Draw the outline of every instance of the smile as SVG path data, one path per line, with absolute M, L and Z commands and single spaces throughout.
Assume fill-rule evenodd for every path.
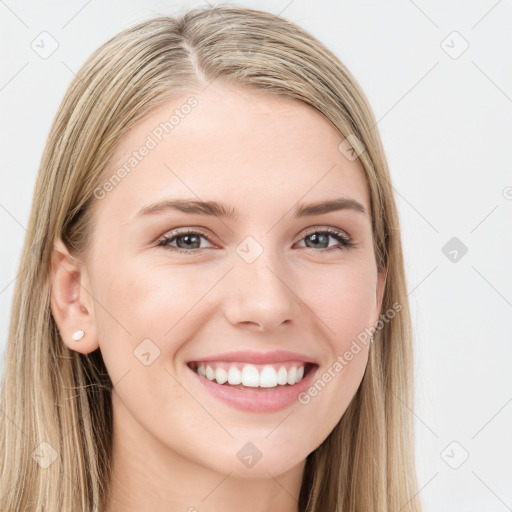
M 287 362 L 261 365 L 236 362 L 225 362 L 217 361 L 211 362 L 197 361 L 188 364 L 190 368 L 202 377 L 221 385 L 229 385 L 240 389 L 255 388 L 264 388 L 269 389 L 295 385 L 301 381 L 314 365 L 310 363 L 298 362 Z
M 217 361 L 195 361 L 187 363 L 189 373 L 199 386 L 197 390 L 201 393 L 205 391 L 216 400 L 232 408 L 251 413 L 270 413 L 279 411 L 298 403 L 298 396 L 309 388 L 319 367 L 317 363 L 293 362 L 287 362 L 267 364 L 259 364 Z M 235 384 L 230 384 L 229 379 Z

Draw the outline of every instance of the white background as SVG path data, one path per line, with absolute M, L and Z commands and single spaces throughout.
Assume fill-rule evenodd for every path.
M 415 329 L 416 373 L 416 423 L 418 475 L 425 512 L 503 511 L 512 509 L 512 244 L 512 168 L 510 155 L 512 128 L 512 2 L 491 0 L 467 2 L 393 0 L 385 1 L 240 1 L 236 4 L 279 13 L 313 33 L 339 56 L 362 86 L 376 115 L 391 171 L 402 223 L 409 292 Z M 156 14 L 176 14 L 201 2 L 128 1 L 88 2 L 81 0 L 47 2 L 0 0 L 0 238 L 0 350 L 5 350 L 11 301 L 39 162 L 52 119 L 72 77 L 92 52 L 116 32 Z M 58 41 L 58 50 L 44 60 L 30 46 L 44 30 Z M 454 263 L 441 250 L 452 237 L 457 237 L 469 251 Z

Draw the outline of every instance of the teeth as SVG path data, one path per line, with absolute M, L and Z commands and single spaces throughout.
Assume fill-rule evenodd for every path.
M 242 385 L 250 387 L 259 387 L 259 382 L 260 378 L 259 373 L 256 367 L 248 364 L 249 365 L 245 365 L 242 371 Z
M 293 366 L 288 370 L 282 365 L 277 372 L 272 365 L 264 365 L 260 372 L 257 367 L 251 364 L 245 364 L 241 370 L 234 365 L 229 366 L 228 370 L 221 367 L 213 368 L 211 365 L 200 363 L 197 369 L 197 373 L 201 376 L 221 384 L 227 383 L 234 386 L 241 384 L 247 387 L 254 387 L 271 388 L 288 384 L 293 385 L 299 382 L 304 377 L 304 366 Z
M 284 367 L 281 367 L 277 373 L 277 384 L 282 385 L 286 385 L 287 383 L 287 377 L 288 373 Z
M 260 387 L 266 387 L 268 388 L 277 386 L 277 374 L 275 370 L 272 366 L 265 366 L 260 374 L 260 384 L 259 382 Z
M 231 385 L 238 385 L 242 383 L 242 375 L 240 370 L 234 366 L 229 367 L 228 376 L 228 383 Z
M 228 374 L 225 370 L 221 368 L 217 368 L 215 371 L 215 378 L 218 383 L 221 384 L 225 383 L 228 379 Z
M 215 373 L 213 369 L 209 366 L 207 366 L 206 369 L 206 378 L 210 380 L 214 380 L 215 378 Z

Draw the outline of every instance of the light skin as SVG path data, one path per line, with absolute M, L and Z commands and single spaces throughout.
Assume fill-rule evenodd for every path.
M 67 347 L 86 354 L 99 348 L 114 386 L 113 497 L 106 512 L 223 511 L 230 510 L 296 512 L 306 457 L 326 439 L 343 415 L 360 384 L 368 361 L 368 344 L 306 405 L 298 403 L 273 413 L 244 412 L 230 407 L 204 391 L 185 362 L 217 353 L 244 350 L 264 352 L 283 349 L 308 355 L 319 364 L 317 376 L 331 367 L 365 328 L 374 326 L 379 318 L 385 275 L 377 271 L 372 238 L 369 196 L 360 161 L 349 159 L 337 148 L 344 137 L 320 113 L 299 101 L 215 81 L 203 92 L 193 93 L 199 104 L 111 191 L 97 201 L 91 249 L 81 260 L 73 259 L 59 239 L 52 257 L 52 312 Z M 187 101 L 186 95 L 159 108 L 124 136 L 108 166 L 107 179 L 141 146 L 156 127 Z M 172 198 L 222 202 L 240 212 L 237 220 L 168 210 L 141 216 L 137 212 L 150 203 Z M 352 198 L 364 207 L 366 214 L 347 209 L 311 216 L 293 217 L 297 205 L 340 198 Z M 263 251 L 250 265 L 235 250 L 250 235 Z M 161 351 L 151 364 L 145 365 L 133 353 L 145 338 Z M 236 454 L 249 441 L 263 454 L 259 462 L 248 468 Z M 355 245 L 345 249 L 333 235 L 321 236 L 326 227 L 338 231 Z M 187 243 L 184 236 L 173 238 L 176 227 L 201 234 Z M 79 328 L 86 332 L 78 343 L 71 336 Z M 165 234 L 171 238 L 166 246 L 157 246 Z M 189 247 L 194 253 L 172 252 Z

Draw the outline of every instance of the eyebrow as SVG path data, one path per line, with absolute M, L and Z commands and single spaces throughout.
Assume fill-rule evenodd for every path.
M 203 201 L 183 199 L 168 199 L 147 205 L 140 210 L 136 217 L 143 216 L 166 211 L 174 210 L 189 214 L 194 214 L 224 218 L 235 220 L 239 217 L 239 213 L 233 208 L 223 203 L 215 201 Z M 306 204 L 302 203 L 295 208 L 294 217 L 305 217 L 324 214 L 336 211 L 345 210 L 351 210 L 364 215 L 368 215 L 363 205 L 354 199 L 342 197 L 336 199 Z

